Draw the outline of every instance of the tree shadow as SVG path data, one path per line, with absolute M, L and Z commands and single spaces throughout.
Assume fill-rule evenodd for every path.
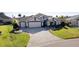
M 20 29 L 24 31 L 22 32 L 25 32 L 33 34 L 43 31 L 45 31 L 49 30 L 46 26 L 46 28 L 41 27 L 37 27 L 35 28 L 22 28 Z
M 22 31 L 25 32 L 33 34 L 43 31 L 48 31 L 50 29 L 55 30 L 53 31 L 60 30 L 63 28 L 68 29 L 68 28 L 64 26 L 65 27 L 61 26 L 57 25 L 59 26 L 53 27 L 41 27 L 29 28 L 21 28 Z
M 64 26 L 59 25 L 56 27 L 52 27 L 51 29 L 55 31 L 58 30 L 60 30 L 64 28 L 64 29 L 68 29 L 68 28 Z

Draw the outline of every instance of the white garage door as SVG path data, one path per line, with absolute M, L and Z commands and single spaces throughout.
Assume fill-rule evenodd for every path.
M 41 22 L 29 22 L 29 26 L 30 28 L 33 27 L 41 27 Z

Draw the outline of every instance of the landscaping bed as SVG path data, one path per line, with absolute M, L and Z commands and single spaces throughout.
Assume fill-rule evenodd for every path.
M 30 37 L 29 37 L 28 33 L 23 32 L 18 34 L 12 33 L 9 32 L 12 31 L 13 27 L 12 25 L 2 25 L 1 27 L 0 25 L 0 30 L 2 33 L 0 35 L 0 47 L 23 47 L 27 46 L 28 42 Z
M 67 29 L 63 28 L 59 30 L 55 30 L 55 31 L 51 29 L 49 31 L 54 35 L 61 38 L 66 39 L 79 38 L 79 29 L 77 28 L 73 28 L 67 27 Z

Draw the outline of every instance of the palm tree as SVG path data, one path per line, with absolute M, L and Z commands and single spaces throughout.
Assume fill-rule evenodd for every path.
M 21 14 L 19 14 L 18 15 L 21 19 Z

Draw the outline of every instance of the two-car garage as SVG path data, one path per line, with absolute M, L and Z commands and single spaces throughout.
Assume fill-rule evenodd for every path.
M 40 27 L 42 26 L 42 22 L 40 21 L 30 21 L 28 22 L 20 22 L 20 27 L 28 27 L 29 28 Z
M 43 24 L 39 21 L 31 21 L 27 24 L 29 24 L 28 27 L 30 28 L 37 27 L 41 27 L 41 24 Z

